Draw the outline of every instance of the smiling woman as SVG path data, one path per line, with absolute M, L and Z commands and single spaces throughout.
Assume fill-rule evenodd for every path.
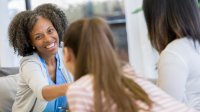
M 38 54 L 43 57 L 48 57 L 52 55 L 56 54 L 56 53 L 58 49 L 59 41 L 58 34 L 51 22 L 47 19 L 43 17 L 39 16 L 37 21 L 34 26 L 32 32 L 31 30 L 30 37 L 31 43 L 33 47 L 36 47 L 37 51 Z
M 9 40 L 15 51 L 18 55 L 23 56 L 20 62 L 20 71 L 19 76 L 18 87 L 15 101 L 11 111 L 16 112 L 55 112 L 62 112 L 59 107 L 67 108 L 67 103 L 65 95 L 68 85 L 72 80 L 71 76 L 64 67 L 62 57 L 62 52 L 59 52 L 59 48 L 62 36 L 65 29 L 67 25 L 67 21 L 65 16 L 63 12 L 57 6 L 50 4 L 44 4 L 37 7 L 32 11 L 25 11 L 20 13 L 15 16 L 11 23 L 9 27 Z

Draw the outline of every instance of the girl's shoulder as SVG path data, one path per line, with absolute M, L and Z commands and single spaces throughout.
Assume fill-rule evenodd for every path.
M 93 85 L 93 76 L 89 74 L 88 74 L 84 76 L 83 76 L 79 79 L 74 82 L 70 85 L 68 90 L 71 91 L 71 90 L 74 91 L 75 89 L 75 91 L 79 90 L 83 90 L 92 91 Z

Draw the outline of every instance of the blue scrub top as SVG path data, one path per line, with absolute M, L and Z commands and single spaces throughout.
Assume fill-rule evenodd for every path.
M 40 61 L 41 61 L 43 65 L 46 70 L 46 74 L 48 79 L 49 85 L 58 85 L 62 84 L 67 83 L 67 82 L 64 77 L 62 71 L 61 73 L 60 60 L 57 52 L 56 57 L 56 81 L 54 82 L 51 80 L 48 70 L 46 66 L 45 60 L 41 57 L 40 56 Z M 58 98 L 51 101 L 47 103 L 47 105 L 44 111 L 42 112 L 64 112 L 67 110 L 63 110 L 59 108 L 67 108 L 67 101 L 66 96 L 60 96 L 62 97 L 58 97 Z

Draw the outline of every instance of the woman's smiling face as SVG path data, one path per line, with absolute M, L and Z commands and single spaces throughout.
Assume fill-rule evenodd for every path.
M 37 21 L 33 27 L 33 29 L 30 34 L 30 36 L 31 42 L 33 47 L 35 47 L 38 54 L 43 57 L 48 57 L 56 54 L 56 53 L 58 49 L 59 43 L 59 39 L 58 34 L 56 30 L 50 20 L 47 19 L 43 17 L 39 16 Z

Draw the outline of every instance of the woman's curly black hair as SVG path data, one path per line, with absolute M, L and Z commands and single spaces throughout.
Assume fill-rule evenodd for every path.
M 30 33 L 38 19 L 38 16 L 41 16 L 45 18 L 50 20 L 58 33 L 59 39 L 59 44 L 62 40 L 62 38 L 63 34 L 68 22 L 66 17 L 63 11 L 55 5 L 53 4 L 44 4 L 37 7 L 32 11 L 24 11 L 19 13 L 14 17 L 9 26 L 8 32 L 9 36 L 9 41 L 10 43 L 13 47 L 15 52 L 18 52 L 18 55 L 23 56 L 25 56 L 32 55 L 35 50 L 32 45 L 31 42 L 30 37 Z

